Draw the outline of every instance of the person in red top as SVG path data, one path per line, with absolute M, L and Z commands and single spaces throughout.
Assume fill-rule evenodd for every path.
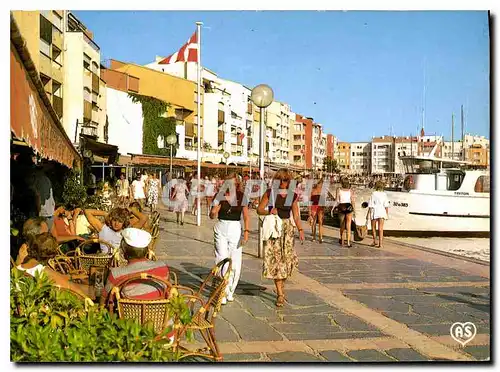
M 146 258 L 147 248 L 152 239 L 151 234 L 144 230 L 133 228 L 125 228 L 122 233 L 123 239 L 120 247 L 124 251 L 125 257 L 128 261 L 128 265 L 120 267 L 111 268 L 105 285 L 102 291 L 101 300 L 101 304 L 104 304 L 111 290 L 122 281 L 141 273 L 146 273 L 168 279 L 169 277 L 169 269 L 166 261 L 151 261 Z M 148 300 L 157 299 L 162 296 L 162 291 L 153 284 L 149 284 L 145 281 L 138 280 L 129 284 L 123 290 L 122 295 L 127 298 Z

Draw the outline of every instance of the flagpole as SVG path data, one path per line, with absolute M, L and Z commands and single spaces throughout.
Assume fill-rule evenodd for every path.
M 201 118 L 201 55 L 201 30 L 202 22 L 196 22 L 197 28 L 198 49 L 197 70 L 197 130 L 198 134 L 197 149 L 197 179 L 198 191 L 199 193 L 201 182 Z M 201 226 L 201 199 L 198 194 L 197 201 L 197 226 Z

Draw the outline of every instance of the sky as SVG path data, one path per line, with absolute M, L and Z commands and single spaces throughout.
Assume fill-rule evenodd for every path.
M 490 47 L 488 13 L 483 11 L 372 11 L 208 11 L 200 12 L 160 11 L 73 11 L 76 15 L 94 34 L 94 39 L 101 49 L 101 58 L 144 64 L 154 61 L 156 55 L 165 57 L 177 51 L 195 31 L 195 21 L 202 21 L 202 64 L 219 76 L 252 87 L 263 82 L 273 88 L 276 100 L 290 104 L 293 112 L 309 117 L 322 124 L 325 132 L 333 134 L 343 141 L 369 141 L 374 136 L 415 134 L 424 121 L 426 134 L 444 135 L 448 141 L 451 136 L 452 113 L 455 117 L 455 140 L 460 136 L 460 107 L 464 104 L 465 132 L 490 137 Z

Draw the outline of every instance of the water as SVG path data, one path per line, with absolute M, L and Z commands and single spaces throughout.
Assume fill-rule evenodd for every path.
M 441 238 L 437 237 L 433 238 L 403 238 L 389 237 L 390 240 L 416 245 L 463 256 L 477 259 L 483 261 L 490 262 L 490 239 L 486 238 Z

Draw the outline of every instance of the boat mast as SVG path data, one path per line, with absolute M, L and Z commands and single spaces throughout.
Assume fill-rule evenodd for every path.
M 462 147 L 462 160 L 465 161 L 465 146 L 464 139 L 465 141 L 464 134 L 464 118 L 463 109 L 463 105 L 461 105 L 461 129 Z
M 452 119 L 451 124 L 452 122 L 451 135 L 451 148 L 452 152 L 451 157 L 452 161 L 454 158 L 454 115 L 452 112 Z

